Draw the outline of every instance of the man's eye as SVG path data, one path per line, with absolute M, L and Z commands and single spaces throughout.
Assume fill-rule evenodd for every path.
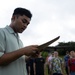
M 27 20 L 23 19 L 22 22 L 27 24 L 28 26 L 29 22 Z
M 27 21 L 26 20 L 22 20 L 23 23 L 27 23 Z

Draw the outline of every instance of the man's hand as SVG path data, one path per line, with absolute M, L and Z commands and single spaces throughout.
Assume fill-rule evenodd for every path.
M 38 52 L 38 47 L 37 49 L 38 45 L 32 45 L 30 46 L 25 47 L 21 50 L 23 50 L 24 55 L 31 56 L 32 55 L 36 55 Z

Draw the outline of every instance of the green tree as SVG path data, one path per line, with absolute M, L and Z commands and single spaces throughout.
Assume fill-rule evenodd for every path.
M 68 51 L 75 50 L 75 42 L 71 42 L 73 41 L 69 42 L 61 42 L 57 45 L 56 46 L 56 47 L 60 47 L 58 50 L 59 54 L 61 55 L 65 55 L 66 51 Z

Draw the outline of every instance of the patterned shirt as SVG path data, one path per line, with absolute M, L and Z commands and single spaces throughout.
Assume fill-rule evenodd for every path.
M 52 67 L 51 65 L 53 73 L 62 73 L 62 69 L 61 68 L 62 62 L 63 62 L 61 58 L 58 57 L 57 59 L 56 57 L 51 60 L 51 63 Z

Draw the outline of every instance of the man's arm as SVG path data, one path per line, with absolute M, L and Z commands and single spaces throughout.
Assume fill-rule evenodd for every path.
M 53 60 L 55 59 L 52 59 L 50 63 L 51 65 L 51 70 L 50 68 L 51 75 L 53 74 L 53 62 L 54 64 Z
M 35 62 L 33 63 L 34 75 L 36 75 L 36 66 Z
M 70 62 L 70 58 L 68 61 L 68 74 L 70 75 L 70 64 L 71 66 Z
M 47 67 L 46 69 L 46 64 L 44 62 L 44 75 L 46 75 L 46 71 Z
M 3 54 L 0 58 L 0 66 L 4 66 L 9 64 L 10 63 L 14 61 L 20 57 L 24 55 L 28 55 L 26 56 L 32 55 L 34 50 L 37 50 L 37 47 L 35 46 L 29 46 L 22 48 L 18 50 L 8 53 Z
M 68 65 L 68 74 L 70 75 L 70 67 Z
M 7 65 L 17 59 L 23 55 L 25 54 L 21 51 L 23 50 L 18 50 L 13 52 L 3 54 L 0 58 L 0 66 L 4 66 Z
M 64 75 L 65 71 L 64 73 L 65 66 L 63 65 L 65 65 L 63 61 L 61 64 L 62 74 Z

